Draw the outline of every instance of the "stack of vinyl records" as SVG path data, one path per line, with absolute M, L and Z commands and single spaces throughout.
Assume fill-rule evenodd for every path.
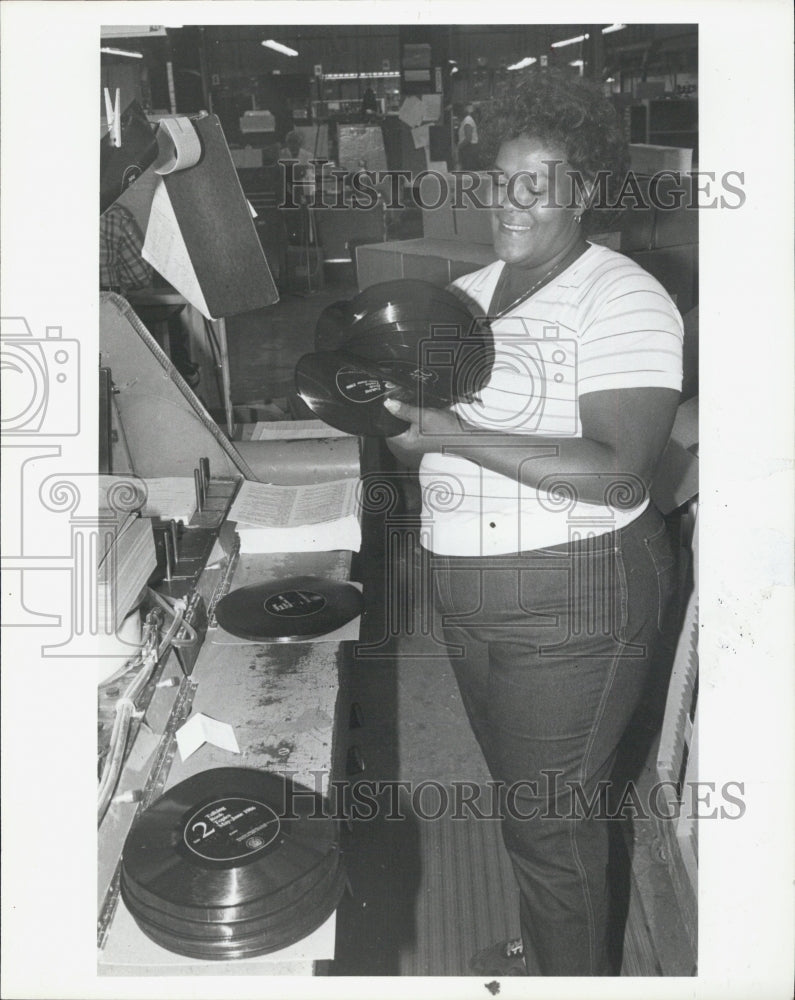
M 457 402 L 474 400 L 488 383 L 494 361 L 493 334 L 487 322 L 475 316 L 464 301 L 453 292 L 418 279 L 401 279 L 370 286 L 349 302 L 333 303 L 319 318 L 315 336 L 316 352 L 301 356 L 295 368 L 296 391 L 308 408 L 328 425 L 350 434 L 391 437 L 404 432 L 409 425 L 383 408 L 385 399 L 396 399 L 414 405 L 445 409 Z
M 120 513 L 106 509 L 100 509 L 99 516 L 100 531 L 97 546 L 97 612 L 100 634 L 114 634 L 134 606 L 137 599 L 156 566 L 157 562 L 151 519 L 140 517 L 133 513 Z
M 145 810 L 127 838 L 122 856 L 121 891 L 125 904 L 142 931 L 155 942 L 176 953 L 200 959 L 221 960 L 251 957 L 271 953 L 301 940 L 324 923 L 339 903 L 346 881 L 340 855 L 337 822 L 325 813 L 321 797 L 277 774 L 243 768 L 221 768 L 204 771 L 174 786 Z

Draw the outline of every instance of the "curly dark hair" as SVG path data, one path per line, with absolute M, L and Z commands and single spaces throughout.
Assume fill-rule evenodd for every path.
M 582 223 L 587 230 L 603 229 L 614 220 L 617 213 L 606 209 L 606 205 L 615 205 L 615 195 L 621 188 L 628 166 L 628 148 L 617 113 L 597 84 L 549 68 L 530 73 L 525 73 L 509 92 L 495 103 L 481 126 L 483 148 L 492 163 L 501 142 L 521 136 L 532 137 L 559 149 L 573 170 L 579 172 L 586 181 L 600 180 L 604 187 L 599 187 L 595 204 L 584 213 Z

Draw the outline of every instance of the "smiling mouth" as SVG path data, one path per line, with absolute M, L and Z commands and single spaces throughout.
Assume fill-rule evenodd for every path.
M 507 223 L 501 220 L 500 224 L 500 228 L 509 232 L 522 233 L 528 231 L 533 227 Z

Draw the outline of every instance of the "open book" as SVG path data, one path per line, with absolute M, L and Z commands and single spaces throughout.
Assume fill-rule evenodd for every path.
M 361 544 L 361 530 L 358 513 L 358 479 L 352 478 L 314 485 L 280 486 L 244 481 L 230 512 L 229 520 L 237 522 L 237 529 L 241 542 L 241 553 L 328 551 L 340 549 L 359 551 Z

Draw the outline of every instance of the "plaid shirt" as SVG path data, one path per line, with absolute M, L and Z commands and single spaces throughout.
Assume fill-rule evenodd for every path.
M 124 206 L 114 205 L 100 217 L 100 289 L 124 293 L 150 285 L 152 281 L 152 268 L 141 256 L 144 239 L 140 229 L 131 213 Z

